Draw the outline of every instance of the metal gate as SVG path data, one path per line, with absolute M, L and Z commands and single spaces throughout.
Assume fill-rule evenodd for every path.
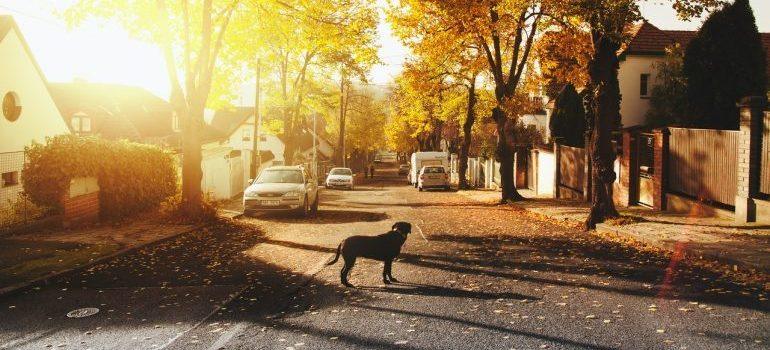
M 638 143 L 636 149 L 639 169 L 638 173 L 639 180 L 632 183 L 637 187 L 634 192 L 639 197 L 635 199 L 637 203 L 648 206 L 653 206 L 653 176 L 656 170 L 654 167 L 654 134 L 650 133 L 641 133 L 637 139 Z

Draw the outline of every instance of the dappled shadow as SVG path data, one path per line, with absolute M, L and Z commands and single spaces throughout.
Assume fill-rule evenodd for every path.
M 726 280 L 715 273 L 696 267 L 683 265 L 673 272 L 674 292 L 661 297 L 660 292 L 663 288 L 671 289 L 671 285 L 663 285 L 669 261 L 668 257 L 652 252 L 642 251 L 613 242 L 604 242 L 598 245 L 596 240 L 583 240 L 562 236 L 549 237 L 481 236 L 468 236 L 444 234 L 430 234 L 427 239 L 437 242 L 466 244 L 463 255 L 401 253 L 395 262 L 396 266 L 401 263 L 464 274 L 482 275 L 513 279 L 548 285 L 577 287 L 635 296 L 677 298 L 686 298 L 703 302 L 765 310 L 770 310 L 769 306 L 757 301 L 753 296 L 744 294 L 746 287 Z M 548 273 L 567 273 L 575 276 L 588 275 L 607 277 L 638 283 L 630 287 L 597 283 L 586 280 L 566 279 Z M 331 253 L 334 248 L 269 239 L 267 243 L 302 249 Z M 709 290 L 719 290 L 720 294 L 708 293 Z
M 357 211 L 347 210 L 328 210 L 320 209 L 316 215 L 306 217 L 302 217 L 294 213 L 278 212 L 272 212 L 258 213 L 250 217 L 266 221 L 286 223 L 330 224 L 350 223 L 359 222 L 375 222 L 388 219 L 390 217 L 386 213 L 378 212 Z

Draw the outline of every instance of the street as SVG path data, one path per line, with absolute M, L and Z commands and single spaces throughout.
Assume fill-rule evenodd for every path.
M 767 349 L 770 343 L 770 304 L 761 288 L 734 283 L 720 276 L 657 252 L 615 242 L 534 216 L 512 206 L 500 206 L 453 191 L 419 192 L 391 172 L 352 191 L 323 190 L 319 217 L 305 219 L 286 214 L 260 215 L 182 235 L 18 294 L 0 298 L 0 349 L 346 349 L 369 348 L 439 349 Z M 386 232 L 395 221 L 410 221 L 414 228 L 392 270 L 399 283 L 384 285 L 381 280 L 382 263 L 359 259 L 349 279 L 357 288 L 344 288 L 338 280 L 342 263 L 325 267 L 342 238 L 355 234 L 374 235 Z M 99 308 L 97 315 L 68 319 L 67 312 L 88 307 Z

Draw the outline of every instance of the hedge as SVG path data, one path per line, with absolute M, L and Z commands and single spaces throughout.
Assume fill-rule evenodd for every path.
M 177 187 L 176 172 L 172 156 L 157 147 L 124 141 L 110 141 L 95 137 L 84 137 L 72 135 L 63 135 L 47 139 L 45 144 L 35 143 L 25 149 L 27 160 L 22 173 L 24 190 L 34 204 L 45 206 L 58 207 L 61 199 L 67 190 L 71 179 L 79 177 L 97 177 L 100 189 L 100 213 L 103 218 L 118 218 L 155 208 L 167 198 L 175 194 Z

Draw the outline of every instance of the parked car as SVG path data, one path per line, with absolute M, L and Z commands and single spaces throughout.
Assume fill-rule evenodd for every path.
M 408 164 L 401 164 L 399 167 L 398 171 L 398 175 L 406 175 L 409 173 L 410 167 Z
M 425 166 L 419 171 L 418 186 L 419 191 L 430 188 L 441 188 L 446 190 L 450 190 L 450 183 L 448 174 L 443 166 Z
M 329 173 L 327 177 L 325 182 L 326 188 L 346 188 L 350 190 L 354 190 L 354 174 L 350 168 L 332 168 Z
M 245 191 L 243 197 L 244 213 L 250 215 L 257 212 L 276 211 L 295 211 L 304 216 L 317 212 L 319 204 L 319 192 L 317 183 L 306 168 L 299 166 L 274 166 L 263 170 L 257 179 L 252 181 Z
M 410 184 L 412 184 L 416 189 L 418 186 L 418 177 L 422 168 L 426 166 L 441 166 L 448 167 L 450 155 L 445 152 L 416 152 L 411 155 L 410 166 L 410 170 L 408 178 Z

